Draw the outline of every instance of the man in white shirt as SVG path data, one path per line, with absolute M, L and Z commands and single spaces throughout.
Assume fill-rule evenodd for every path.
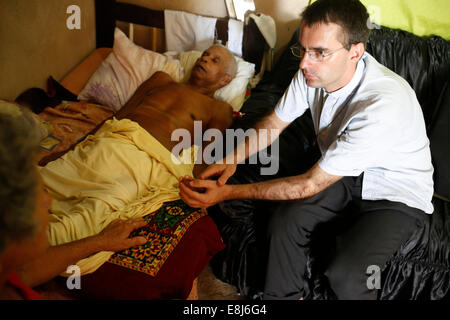
M 423 222 L 427 214 L 434 212 L 431 202 L 433 190 L 431 155 L 422 112 L 414 92 L 405 80 L 380 64 L 364 50 L 369 36 L 368 15 L 364 6 L 357 0 L 317 0 L 302 13 L 300 43 L 291 49 L 301 58 L 300 69 L 272 113 L 256 124 L 255 129 L 283 129 L 310 108 L 321 154 L 319 161 L 309 170 L 301 175 L 244 185 L 226 185 L 226 181 L 236 171 L 236 165 L 250 155 L 266 147 L 248 141 L 249 152 L 243 156 L 237 152 L 228 155 L 223 164 L 215 164 L 207 168 L 198 178 L 203 179 L 219 175 L 218 181 L 183 179 L 180 184 L 180 196 L 190 205 L 196 207 L 208 207 L 221 201 L 232 199 L 294 200 L 282 202 L 271 218 L 268 229 L 269 251 L 264 299 L 298 299 L 303 297 L 307 258 L 317 228 L 329 221 L 348 221 L 346 234 L 326 272 L 335 293 L 339 299 L 376 299 L 378 286 L 368 285 L 368 270 L 383 267 L 386 262 Z M 270 137 L 269 144 L 276 139 L 279 135 Z

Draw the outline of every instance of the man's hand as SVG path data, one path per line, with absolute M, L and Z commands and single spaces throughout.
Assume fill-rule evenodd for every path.
M 235 164 L 213 164 L 209 166 L 197 177 L 200 179 L 204 180 L 212 177 L 219 176 L 220 176 L 218 180 L 217 179 L 217 184 L 219 187 L 224 186 L 230 177 L 235 173 L 237 165 Z
M 186 176 L 180 179 L 180 196 L 183 201 L 190 206 L 194 208 L 207 208 L 219 202 L 226 200 L 231 187 L 227 185 L 219 186 L 216 181 L 210 180 L 198 180 L 188 176 Z
M 146 225 L 146 221 L 142 218 L 133 219 L 125 220 L 118 219 L 113 221 L 101 232 L 96 236 L 98 241 L 100 241 L 100 245 L 102 248 L 102 250 L 115 252 L 127 249 L 133 247 L 145 244 L 147 242 L 146 238 L 141 236 L 129 238 L 131 232 L 142 227 Z

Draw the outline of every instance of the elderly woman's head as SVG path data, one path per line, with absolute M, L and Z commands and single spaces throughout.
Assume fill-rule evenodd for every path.
M 39 255 L 47 248 L 48 243 L 45 231 L 48 219 L 48 210 L 50 203 L 48 195 L 44 192 L 36 166 L 35 155 L 38 148 L 41 135 L 37 122 L 30 112 L 12 103 L 0 99 L 0 208 L 0 272 L 4 277 L 4 273 L 9 272 Z

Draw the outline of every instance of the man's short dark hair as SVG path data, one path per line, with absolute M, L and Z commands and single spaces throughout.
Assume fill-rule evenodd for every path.
M 365 46 L 369 38 L 370 32 L 368 25 L 369 19 L 369 15 L 364 5 L 358 0 L 318 0 L 305 9 L 301 16 L 301 25 L 310 27 L 319 23 L 334 23 L 340 26 L 343 30 L 343 37 L 340 41 L 348 50 L 352 44 L 363 43 Z

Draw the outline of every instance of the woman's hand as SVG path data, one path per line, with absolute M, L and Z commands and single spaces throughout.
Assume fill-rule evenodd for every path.
M 133 219 L 125 220 L 118 219 L 113 221 L 102 231 L 96 236 L 97 240 L 100 241 L 101 250 L 107 251 L 111 251 L 115 252 L 124 250 L 133 247 L 145 244 L 148 240 L 146 238 L 141 236 L 130 238 L 131 232 L 144 226 L 148 223 L 142 218 Z

